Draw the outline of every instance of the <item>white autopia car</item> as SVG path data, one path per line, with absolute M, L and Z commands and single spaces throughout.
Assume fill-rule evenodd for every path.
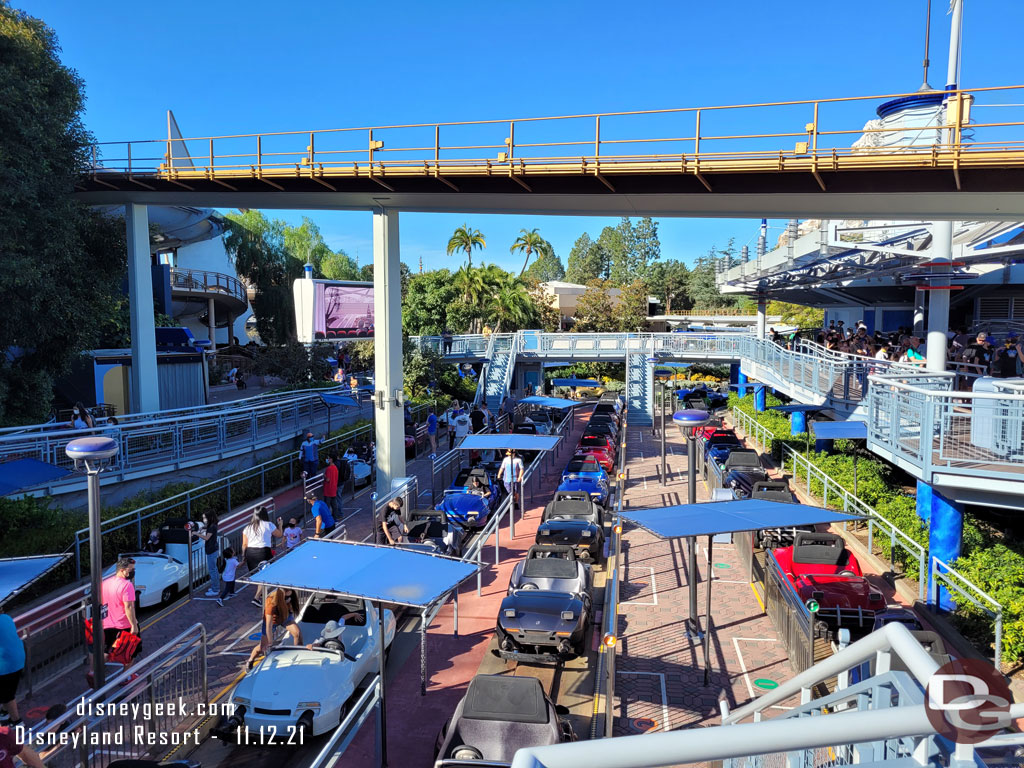
M 308 649 L 304 646 L 280 645 L 272 647 L 265 656 L 236 686 L 230 698 L 235 714 L 223 720 L 213 732 L 220 738 L 232 741 L 243 727 L 248 735 L 241 743 L 252 743 L 254 733 L 285 743 L 304 728 L 304 738 L 333 731 L 345 718 L 352 695 L 367 676 L 375 674 L 378 668 L 379 627 L 376 607 L 370 601 L 316 594 L 306 601 L 298 619 L 304 643 L 311 643 L 318 638 L 326 623 L 331 620 L 343 623 L 342 617 L 349 613 L 358 613 L 364 622 L 355 626 L 350 618 L 340 637 L 345 649 L 344 653 L 324 648 Z M 384 609 L 385 649 L 389 648 L 395 636 L 396 622 L 393 611 Z
M 160 529 L 160 542 L 164 553 L 136 552 L 122 554 L 118 557 L 131 557 L 135 562 L 135 574 L 134 581 L 138 608 L 148 608 L 172 601 L 178 594 L 188 590 L 189 574 L 188 557 L 191 548 L 193 578 L 198 582 L 203 581 L 208 574 L 204 540 L 194 534 L 203 530 L 202 522 L 192 522 L 193 537 L 190 549 L 188 530 L 184 527 L 186 520 L 173 520 L 165 523 Z M 218 537 L 219 552 L 229 545 L 226 537 Z M 106 569 L 103 574 L 104 579 L 114 575 L 116 564 Z

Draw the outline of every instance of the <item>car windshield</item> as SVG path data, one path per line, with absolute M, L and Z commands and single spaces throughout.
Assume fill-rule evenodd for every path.
M 607 443 L 606 439 L 600 436 L 590 435 L 582 438 L 580 444 L 587 447 L 606 447 Z

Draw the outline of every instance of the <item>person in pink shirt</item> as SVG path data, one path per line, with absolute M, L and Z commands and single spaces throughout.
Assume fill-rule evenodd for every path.
M 103 626 L 105 649 L 109 652 L 122 631 L 128 630 L 140 637 L 140 629 L 136 614 L 136 591 L 132 580 L 135 572 L 135 561 L 129 557 L 122 557 L 117 562 L 115 574 L 102 582 L 102 604 Z

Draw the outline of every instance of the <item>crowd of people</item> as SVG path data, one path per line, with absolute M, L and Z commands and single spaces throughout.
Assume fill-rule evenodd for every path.
M 870 333 L 864 321 L 859 321 L 850 327 L 844 327 L 844 321 L 831 320 L 827 328 L 820 329 L 815 338 L 816 343 L 830 351 L 885 361 L 915 364 L 926 364 L 925 346 L 921 338 L 913 334 L 909 328 L 901 327 L 890 333 Z M 971 376 L 990 376 L 1000 378 L 1018 377 L 1024 374 L 1022 363 L 1024 352 L 1018 335 L 1011 330 L 1001 342 L 983 331 L 972 335 L 964 327 L 947 332 L 947 361 Z M 796 342 L 796 334 L 785 335 L 771 328 L 769 332 L 772 342 L 792 349 Z

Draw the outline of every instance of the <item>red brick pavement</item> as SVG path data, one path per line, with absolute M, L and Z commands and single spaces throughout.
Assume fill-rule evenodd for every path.
M 733 544 L 714 544 L 712 551 L 713 590 L 710 685 L 704 686 L 703 652 L 698 642 L 686 638 L 683 625 L 689 613 L 688 578 L 685 541 L 664 541 L 646 531 L 626 525 L 623 540 L 623 581 L 620 593 L 619 646 L 616 681 L 617 703 L 615 733 L 621 735 L 715 724 L 719 721 L 718 697 L 724 689 L 730 707 L 738 706 L 765 691 L 755 681 L 782 681 L 792 676 L 784 647 L 748 583 Z M 629 432 L 627 452 L 628 483 L 624 507 L 651 507 L 687 502 L 685 441 L 674 429 L 666 430 L 668 485 L 660 485 L 660 444 L 648 428 Z M 706 540 L 698 542 L 698 607 L 703 627 L 707 569 Z M 708 499 L 705 483 L 698 481 L 697 501 Z

